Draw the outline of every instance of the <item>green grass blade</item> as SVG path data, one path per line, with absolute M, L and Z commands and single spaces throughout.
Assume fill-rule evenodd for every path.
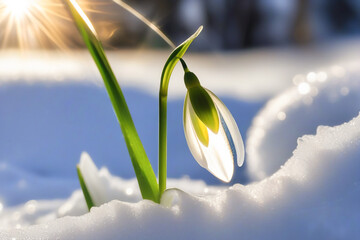
M 90 211 L 91 208 L 95 205 L 92 199 L 89 191 L 88 190 L 82 174 L 80 168 L 78 164 L 77 167 L 77 172 L 80 184 L 84 197 L 85 198 L 88 209 Z
M 91 54 L 102 76 L 105 85 L 124 136 L 125 140 L 142 195 L 143 199 L 149 199 L 159 203 L 159 188 L 157 182 L 156 177 L 142 144 L 135 127 L 123 94 L 107 59 L 102 46 L 98 38 L 94 28 L 85 14 L 78 5 L 75 0 L 63 0 L 68 7 L 71 14 L 83 38 L 85 43 Z
M 166 188 L 167 168 L 167 98 L 169 81 L 174 68 L 178 62 L 183 56 L 194 39 L 199 35 L 202 30 L 203 26 L 200 26 L 196 32 L 185 41 L 176 48 L 171 54 L 166 62 L 162 72 L 159 96 L 159 186 L 160 196 L 164 192 Z

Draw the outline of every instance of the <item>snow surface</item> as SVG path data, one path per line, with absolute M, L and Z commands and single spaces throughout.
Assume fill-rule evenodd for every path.
M 263 239 L 267 238 L 280 239 L 285 237 L 289 239 L 357 239 L 360 235 L 359 223 L 360 219 L 360 177 L 358 173 L 360 166 L 360 115 L 351 121 L 335 127 L 318 126 L 316 135 L 306 135 L 298 140 L 298 145 L 292 157 L 285 163 L 283 167 L 270 177 L 262 181 L 245 186 L 238 184 L 214 194 L 205 195 L 190 194 L 178 189 L 170 189 L 165 192 L 160 205 L 146 200 L 135 203 L 115 200 L 98 207 L 92 208 L 91 212 L 77 217 L 64 217 L 38 225 L 11 230 L 7 229 L 0 232 L 0 239 L 7 239 L 143 239 L 231 239 L 238 237 L 249 239 Z M 197 187 L 195 182 L 186 185 Z
M 293 78 L 294 86 L 269 101 L 253 120 L 252 124 L 248 132 L 247 144 L 247 165 L 250 177 L 255 180 L 261 180 L 277 171 L 291 156 L 293 151 L 296 147 L 298 138 L 306 134 L 314 134 L 319 125 L 335 126 L 348 121 L 358 115 L 360 108 L 360 62 L 354 62 L 345 66 L 335 65 L 318 71 L 297 75 Z
M 44 79 L 56 70 L 50 70 L 48 75 L 35 76 L 37 72 L 25 67 L 24 76 L 1 76 L 0 82 L 5 83 L 0 89 L 11 90 L 15 97 L 10 94 L 3 99 L 10 105 L 15 103 L 19 114 L 0 101 L 1 121 L 1 133 L 9 134 L 13 128 L 5 123 L 19 124 L 24 119 L 38 120 L 37 125 L 29 125 L 40 131 L 40 135 L 52 134 L 51 120 L 62 129 L 52 136 L 65 142 L 60 150 L 53 155 L 46 156 L 52 149 L 41 149 L 41 136 L 29 135 L 28 128 L 18 127 L 18 132 L 12 133 L 20 138 L 1 137 L 2 151 L 12 155 L 0 155 L 0 239 L 187 239 L 360 239 L 360 149 L 359 82 L 360 76 L 358 63 L 339 65 L 293 77 L 294 85 L 269 101 L 254 119 L 247 136 L 247 156 L 245 169 L 251 179 L 263 179 L 247 185 L 235 184 L 230 187 L 210 185 L 201 180 L 193 180 L 186 177 L 169 180 L 169 189 L 165 192 L 160 205 L 141 199 L 135 179 L 124 179 L 114 176 L 104 167 L 99 170 L 91 163 L 89 155 L 84 153 L 81 158 L 87 173 L 93 178 L 94 186 L 107 196 L 98 203 L 111 201 L 93 209 L 88 214 L 81 190 L 74 190 L 78 183 L 68 169 L 74 170 L 75 164 L 68 161 L 63 149 L 74 151 L 78 141 L 84 140 L 87 144 L 79 147 L 90 147 L 89 152 L 99 166 L 103 165 L 107 155 L 92 152 L 95 147 L 105 147 L 92 140 L 104 136 L 95 132 L 88 135 L 76 130 L 82 123 L 90 128 L 97 126 L 96 115 L 88 114 L 96 104 L 87 106 L 87 101 L 98 103 L 96 113 L 109 103 L 101 99 L 93 89 L 87 90 L 84 98 L 73 95 L 83 88 L 67 89 L 58 84 L 57 89 L 66 94 L 62 97 L 50 88 L 43 89 L 42 85 L 28 86 L 37 90 L 29 94 L 18 78 L 25 78 L 31 83 L 38 79 L 46 86 Z M 261 81 L 241 83 L 241 87 L 233 87 L 240 83 L 233 78 L 220 82 L 214 77 L 210 79 L 210 85 L 231 96 L 239 95 L 235 100 L 223 102 L 236 106 L 228 109 L 237 112 L 234 116 L 239 125 L 240 130 L 244 133 L 263 99 L 292 84 L 288 81 L 261 86 Z M 34 116 L 17 102 L 18 98 L 27 103 L 32 101 L 42 107 L 34 114 L 45 113 L 49 114 L 60 113 L 52 109 L 64 108 L 69 105 L 73 107 L 69 113 L 63 111 L 65 123 L 45 115 Z M 184 160 L 177 163 L 179 168 L 184 165 L 190 176 L 199 176 L 208 183 L 207 174 L 194 175 L 195 167 Z M 125 163 L 118 168 L 111 166 L 110 170 L 123 177 L 130 168 Z M 106 121 L 108 129 L 98 126 L 108 136 L 112 137 L 113 126 Z M 31 148 L 17 151 L 15 147 L 21 147 L 22 135 Z M 185 145 L 179 140 L 175 147 L 186 156 Z M 64 78 L 71 78 L 77 68 L 69 63 L 69 75 Z M 50 92 L 43 98 L 20 98 L 24 95 L 34 96 Z M 235 60 L 236 56 L 226 56 L 224 66 Z M 286 54 L 282 61 L 274 61 L 272 67 L 286 63 Z M 32 156 L 28 163 L 22 160 L 24 152 Z M 181 161 L 182 154 L 174 154 L 169 146 L 169 152 Z M 72 138 L 62 138 L 68 132 L 76 133 Z M 81 81 L 86 70 L 82 69 L 77 79 Z M 146 83 L 138 86 L 145 89 L 153 83 Z M 68 97 L 68 105 L 59 104 Z M 148 126 L 140 126 L 140 135 Z M 256 84 L 262 89 L 255 95 Z M 52 111 L 45 107 L 44 102 L 50 104 Z M 286 69 L 283 79 L 292 71 Z M 301 62 L 305 59 L 297 60 L 291 59 L 292 63 Z M 142 115 L 137 114 L 135 100 L 135 115 L 141 119 Z M 269 77 L 280 77 L 280 72 Z M 86 107 L 83 113 L 78 105 Z M 1 69 L 6 73 L 13 74 L 7 69 Z M 231 70 L 234 75 L 238 76 L 239 72 Z M 183 174 L 182 170 L 171 175 Z M 317 62 L 311 59 L 309 66 Z M 256 104 L 253 99 L 262 99 Z M 136 94 L 129 97 L 134 101 Z M 299 67 L 299 73 L 306 64 Z M 257 59 L 257 54 L 249 54 Z M 334 53 L 325 56 L 338 56 Z M 17 82 L 21 85 L 7 84 Z M 176 90 L 180 96 L 182 90 Z M 177 104 L 182 107 L 182 100 Z M 120 145 L 120 152 L 125 151 Z M 14 61 L 13 67 L 19 64 Z M 245 93 L 247 89 L 254 89 Z

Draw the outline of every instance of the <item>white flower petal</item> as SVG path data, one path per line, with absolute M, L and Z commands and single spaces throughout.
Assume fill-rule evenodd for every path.
M 195 129 L 193 127 L 190 114 L 195 114 L 190 103 L 189 95 L 187 94 L 185 99 L 184 106 L 184 117 L 183 121 L 184 125 L 185 137 L 190 150 L 193 156 L 200 166 L 207 168 L 207 164 L 200 147 L 201 142 L 199 140 L 196 135 Z
M 229 137 L 231 136 L 231 140 L 229 141 L 230 145 L 232 141 L 233 145 L 233 148 L 235 148 L 235 153 L 234 151 L 235 159 L 239 167 L 243 166 L 245 154 L 244 145 L 241 135 L 235 120 L 230 112 L 221 100 L 214 94 L 210 91 L 211 90 L 206 89 L 209 94 L 213 100 L 221 115 L 223 119 L 226 126 L 225 129 L 227 128 L 230 136 Z
M 234 170 L 234 161 L 236 160 L 239 165 L 242 165 L 244 158 L 244 149 L 243 142 L 235 121 L 226 107 L 214 94 L 207 90 L 216 105 L 218 111 L 221 124 L 218 133 L 214 133 L 210 130 L 208 130 L 209 138 L 209 144 L 207 147 L 203 145 L 196 135 L 195 130 L 192 125 L 190 114 L 195 114 L 189 99 L 188 98 L 188 94 L 185 100 L 184 113 L 184 127 L 186 139 L 191 152 L 198 163 L 209 171 L 214 175 L 223 181 L 228 182 L 231 180 Z
M 223 181 L 228 182 L 232 179 L 233 174 L 234 170 L 234 160 L 232 151 L 230 146 L 228 143 L 226 133 L 224 129 L 221 125 L 217 134 L 216 134 L 209 130 L 209 146 L 202 148 L 204 152 L 208 166 L 208 170 L 217 177 Z

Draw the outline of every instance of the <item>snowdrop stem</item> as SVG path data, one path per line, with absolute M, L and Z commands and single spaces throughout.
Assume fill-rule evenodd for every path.
M 170 78 L 174 68 L 180 59 L 181 62 L 183 56 L 192 42 L 200 33 L 202 29 L 201 25 L 196 32 L 185 41 L 173 50 L 173 51 L 168 58 L 165 64 L 162 72 L 161 79 L 159 94 L 159 199 L 161 199 L 161 194 L 165 191 L 166 187 L 167 169 L 167 101 L 168 89 Z
M 164 88 L 160 90 L 159 99 L 159 189 L 160 197 L 165 190 L 166 190 L 167 168 L 167 89 Z M 178 58 L 180 61 L 183 67 L 185 72 L 189 71 L 185 62 L 182 58 Z
M 187 72 L 189 72 L 189 70 L 185 62 L 181 57 L 180 60 L 180 61 L 184 70 L 185 74 Z
M 162 194 L 166 189 L 167 167 L 167 95 L 161 95 L 160 93 L 159 100 L 159 188 L 160 198 Z

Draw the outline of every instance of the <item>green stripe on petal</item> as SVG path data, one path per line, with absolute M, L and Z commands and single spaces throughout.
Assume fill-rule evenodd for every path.
M 217 110 L 213 101 L 209 94 L 207 93 L 205 89 L 200 86 L 196 87 L 194 87 L 189 89 L 190 102 L 197 116 L 202 122 L 208 128 L 215 133 L 217 133 L 219 129 L 219 118 Z

